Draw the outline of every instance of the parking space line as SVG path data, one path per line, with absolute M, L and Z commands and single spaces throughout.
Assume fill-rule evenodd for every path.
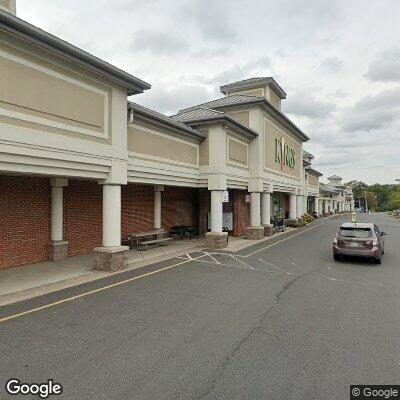
M 262 259 L 257 259 L 262 262 L 268 266 L 269 266 L 278 270 L 286 274 L 294 275 L 294 273 L 289 272 L 270 263 Z
M 207 252 L 204 253 L 204 254 L 212 259 L 216 264 L 220 264 L 221 263 L 217 260 L 216 259 L 214 256 Z

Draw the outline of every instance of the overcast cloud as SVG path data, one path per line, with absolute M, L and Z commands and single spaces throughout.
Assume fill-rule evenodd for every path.
M 130 99 L 170 115 L 181 108 L 217 98 L 220 85 L 254 76 L 273 76 L 287 93 L 287 100 L 283 100 L 283 109 L 296 124 L 312 138 L 305 148 L 315 154 L 314 164 L 324 175 L 339 174 L 346 180 L 360 179 L 370 183 L 391 183 L 400 176 L 400 60 L 400 1 L 396 0 L 267 0 L 218 0 L 145 0 L 17 0 L 18 16 L 106 60 L 152 84 L 152 90 Z

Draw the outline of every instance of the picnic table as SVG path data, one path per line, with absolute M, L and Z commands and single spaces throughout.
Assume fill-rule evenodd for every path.
M 170 228 L 169 233 L 170 236 L 175 236 L 173 235 L 179 236 L 182 241 L 185 236 L 189 236 L 192 241 L 192 237 L 197 238 L 199 237 L 199 231 L 196 227 L 184 225 L 177 225 L 179 226 L 174 226 Z
M 165 237 L 166 233 L 164 230 L 157 229 L 157 230 L 148 231 L 132 233 L 127 235 L 122 241 L 123 244 L 127 245 L 131 248 L 137 247 L 143 244 L 147 250 L 147 245 L 152 244 L 160 244 L 165 243 L 171 239 Z

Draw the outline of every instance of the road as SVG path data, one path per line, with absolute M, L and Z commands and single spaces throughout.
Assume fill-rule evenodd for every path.
M 13 376 L 24 382 L 43 382 L 51 378 L 63 385 L 64 391 L 59 399 L 275 399 L 341 399 L 349 398 L 349 384 L 400 384 L 400 223 L 385 215 L 375 214 L 360 219 L 375 221 L 386 233 L 386 252 L 382 265 L 356 260 L 334 262 L 331 255 L 331 241 L 339 223 L 348 220 L 348 216 L 320 220 L 300 231 L 292 232 L 236 253 L 193 253 L 188 257 L 178 258 L 0 309 L 0 398 L 15 398 L 5 395 L 4 383 Z

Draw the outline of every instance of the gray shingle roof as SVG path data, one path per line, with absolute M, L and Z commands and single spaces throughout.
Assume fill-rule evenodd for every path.
M 336 188 L 328 184 L 320 183 L 320 191 L 322 191 L 330 193 L 334 193 L 335 194 L 339 192 L 340 191 Z
M 175 121 L 179 121 L 183 122 L 188 121 L 193 121 L 205 119 L 215 117 L 220 117 L 226 115 L 221 111 L 213 110 L 213 109 L 205 107 L 200 107 L 192 109 L 191 109 L 185 112 L 181 112 L 177 114 L 169 117 Z
M 267 84 L 271 85 L 274 90 L 282 99 L 286 98 L 286 93 L 278 83 L 271 77 L 254 77 L 256 78 L 251 78 L 220 86 L 221 93 L 227 94 L 225 92 L 237 89 L 241 89 L 252 88 L 263 84 L 267 85 Z
M 42 30 L 15 16 L 8 12 L 0 10 L 0 29 L 10 32 L 27 40 L 32 41 L 49 50 L 62 55 L 95 71 L 100 74 L 127 87 L 129 95 L 139 93 L 151 88 L 151 85 L 136 77 L 80 49 L 61 39 Z
M 198 108 L 193 108 L 186 111 L 182 111 L 177 114 L 170 117 L 171 119 L 193 125 L 207 122 L 224 121 L 232 125 L 241 130 L 247 135 L 253 137 L 257 137 L 258 133 L 254 130 L 242 124 L 223 112 L 213 109 L 206 107 L 199 106 Z
M 238 105 L 242 104 L 246 102 L 259 102 L 262 98 L 255 96 L 234 94 L 214 100 L 194 106 L 179 110 L 178 114 L 197 108 L 212 108 L 212 109 L 220 107 L 224 107 L 234 105 Z
M 310 159 L 314 159 L 314 156 L 310 153 L 304 150 L 303 151 L 303 157 L 310 158 Z
M 163 114 L 133 102 L 128 102 L 128 108 L 133 109 L 134 113 L 142 115 L 151 119 L 185 132 L 191 135 L 202 139 L 207 138 L 205 134 L 179 121 L 176 121 L 169 117 Z
M 178 114 L 192 110 L 196 108 L 202 107 L 215 109 L 233 106 L 252 104 L 261 104 L 267 107 L 271 111 L 279 118 L 280 118 L 285 122 L 297 133 L 298 137 L 304 141 L 308 141 L 309 137 L 303 132 L 284 114 L 279 110 L 272 105 L 266 98 L 254 96 L 234 94 L 214 100 L 191 107 L 186 108 L 179 111 Z

